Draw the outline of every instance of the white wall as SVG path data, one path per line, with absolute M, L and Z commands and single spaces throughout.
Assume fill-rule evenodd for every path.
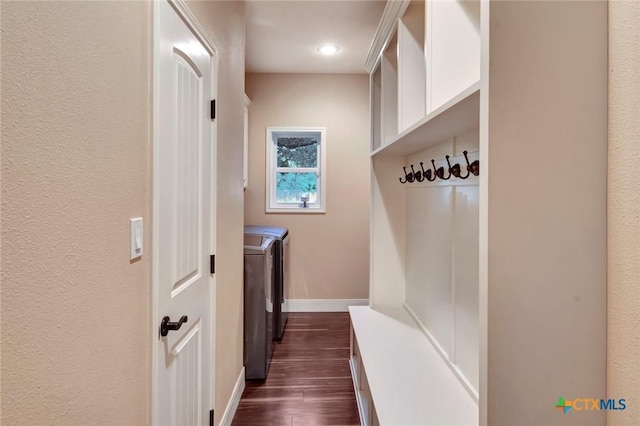
M 249 113 L 249 185 L 245 195 L 245 223 L 255 225 L 271 225 L 288 227 L 291 235 L 291 253 L 292 299 L 366 299 L 368 295 L 369 263 L 369 132 L 368 75 L 252 74 L 248 74 L 246 80 L 247 94 L 252 101 Z M 265 131 L 268 126 L 325 126 L 327 145 L 327 191 L 326 214 L 265 214 Z

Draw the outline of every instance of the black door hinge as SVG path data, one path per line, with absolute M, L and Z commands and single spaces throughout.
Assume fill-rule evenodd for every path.
M 210 426 L 214 426 L 214 409 L 210 410 L 209 423 Z
M 210 274 L 214 274 L 215 272 L 215 255 L 210 255 Z
M 215 100 L 211 100 L 211 120 L 214 120 L 216 117 L 216 100 L 214 99 Z

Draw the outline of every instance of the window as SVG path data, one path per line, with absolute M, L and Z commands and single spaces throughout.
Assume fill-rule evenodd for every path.
M 266 212 L 320 213 L 324 212 L 325 200 L 325 128 L 267 128 L 267 189 Z

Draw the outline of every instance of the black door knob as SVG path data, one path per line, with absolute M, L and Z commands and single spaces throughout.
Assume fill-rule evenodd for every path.
M 188 316 L 182 316 L 178 322 L 171 322 L 169 316 L 165 316 L 162 321 L 160 327 L 160 335 L 164 337 L 168 334 L 169 331 L 179 330 L 181 328 L 182 324 L 188 321 Z

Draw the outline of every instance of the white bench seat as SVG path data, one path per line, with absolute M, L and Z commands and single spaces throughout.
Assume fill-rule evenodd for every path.
M 438 353 L 406 310 L 402 308 L 377 310 L 364 306 L 350 306 L 349 310 L 352 324 L 352 351 L 351 366 L 363 425 L 402 426 L 455 426 L 478 425 L 478 405 Z

